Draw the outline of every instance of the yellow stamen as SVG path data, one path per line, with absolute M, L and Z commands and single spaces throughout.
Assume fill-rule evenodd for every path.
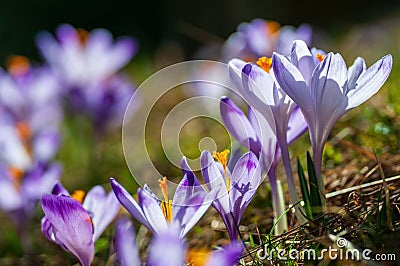
M 162 180 L 158 180 L 159 185 L 163 196 L 165 201 L 168 201 L 168 183 L 167 183 L 168 181 L 166 177 L 162 177 L 164 178 Z
M 168 222 L 171 222 L 173 218 L 172 213 L 172 200 L 167 201 L 162 201 L 160 205 L 161 208 L 165 218 Z
M 168 200 L 168 188 L 167 184 L 168 181 L 166 177 L 162 177 L 164 178 L 162 180 L 158 180 L 160 188 L 164 198 L 163 202 L 162 200 L 160 206 L 167 221 L 172 221 L 172 200 Z
M 86 45 L 86 44 L 88 40 L 89 35 L 88 31 L 84 30 L 86 29 L 78 28 L 77 31 L 79 38 L 80 44 L 82 45 Z
M 82 190 L 77 190 L 73 192 L 71 196 L 71 198 L 75 199 L 76 200 L 81 203 L 82 203 L 85 195 L 85 192 Z
M 316 57 L 319 62 L 322 62 L 324 60 L 325 56 L 319 53 L 318 54 L 317 52 Z
M 272 58 L 270 58 L 263 56 L 265 57 L 260 57 L 256 62 L 256 64 L 262 68 L 262 69 L 268 73 L 269 73 L 270 70 L 272 65 Z
M 6 64 L 8 72 L 13 75 L 15 76 L 22 75 L 26 74 L 30 69 L 30 64 L 28 58 L 27 58 L 23 56 L 13 55 L 15 56 L 10 56 L 7 60 Z
M 226 176 L 226 187 L 228 191 L 228 193 L 229 193 L 231 186 L 231 182 L 230 177 Z
M 227 164 L 228 160 L 230 151 L 227 149 L 223 150 L 225 151 L 219 152 L 214 151 L 212 155 L 214 159 L 221 163 L 223 167 L 225 175 L 226 173 Z
M 219 152 L 214 151 L 212 155 L 214 158 L 215 159 L 222 164 L 223 168 L 224 171 L 226 188 L 227 188 L 228 192 L 230 191 L 230 185 L 231 187 L 230 181 L 230 177 L 228 177 L 226 169 L 227 169 L 227 165 L 230 151 L 227 149 L 223 150 L 225 151 Z

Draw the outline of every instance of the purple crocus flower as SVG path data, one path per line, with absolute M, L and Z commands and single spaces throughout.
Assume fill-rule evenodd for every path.
M 0 208 L 10 214 L 15 219 L 20 231 L 42 194 L 50 192 L 56 181 L 60 177 L 61 169 L 59 165 L 50 163 L 58 150 L 60 143 L 60 138 L 58 126 L 62 117 L 58 96 L 58 89 L 56 80 L 49 70 L 44 68 L 33 68 L 25 57 L 15 56 L 9 59 L 7 72 L 0 68 L 0 195 Z
M 120 266 L 132 266 L 141 265 L 141 261 L 139 255 L 136 244 L 135 232 L 133 224 L 128 217 L 122 216 L 118 218 L 116 223 L 115 234 L 115 238 L 114 243 L 117 257 L 117 261 Z
M 122 121 L 123 114 L 130 98 L 133 93 L 133 85 L 123 76 L 117 73 L 119 70 L 129 62 L 136 52 L 138 45 L 134 39 L 127 37 L 122 37 L 115 41 L 110 32 L 104 29 L 97 29 L 93 30 L 89 33 L 82 29 L 75 29 L 71 25 L 63 24 L 58 27 L 55 38 L 50 34 L 46 32 L 40 33 L 37 38 L 37 44 L 43 56 L 60 81 L 63 88 L 64 94 L 73 110 L 80 112 L 84 112 L 89 115 L 97 129 L 101 131 L 104 128 L 115 124 L 120 125 Z
M 182 239 L 198 221 L 209 207 L 216 194 L 216 190 L 207 193 L 200 187 L 198 181 L 190 175 L 184 175 L 175 192 L 173 199 L 169 201 L 167 186 L 167 178 L 159 181 L 164 200 L 160 201 L 147 185 L 138 189 L 138 202 L 136 202 L 130 194 L 116 181 L 112 177 L 110 180 L 112 187 L 117 198 L 120 202 L 135 219 L 145 226 L 155 234 L 159 234 L 167 229 L 174 227 L 179 228 L 179 235 Z
M 252 109 L 249 105 L 247 117 L 240 108 L 232 101 L 227 97 L 222 97 L 220 105 L 221 117 L 230 134 L 243 146 L 250 150 L 255 154 L 260 154 L 260 161 L 264 162 L 263 167 L 268 173 L 269 182 L 271 187 L 271 191 L 275 214 L 277 219 L 285 210 L 279 199 L 277 184 L 276 169 L 280 159 L 281 150 L 274 131 L 262 115 L 256 115 L 257 111 Z M 307 129 L 302 113 L 297 106 L 290 116 L 288 123 L 287 137 L 288 145 L 296 139 Z M 287 224 L 284 217 L 277 228 L 276 232 L 282 232 L 287 229 Z
M 8 71 L 0 70 L 0 123 L 9 122 L 13 122 L 16 127 L 18 127 L 33 136 L 44 130 L 53 129 L 53 131 L 58 128 L 63 116 L 59 96 L 60 90 L 58 82 L 56 78 L 52 73 L 50 69 L 43 67 L 32 67 L 27 58 L 20 56 L 14 56 L 9 58 L 8 63 Z
M 230 36 L 225 43 L 223 50 L 224 58 L 228 59 L 237 58 L 253 61 L 262 56 L 272 56 L 273 51 L 277 51 L 283 54 L 289 55 L 291 50 L 291 45 L 293 41 L 298 39 L 303 40 L 309 44 L 311 43 L 312 30 L 310 26 L 305 24 L 299 26 L 297 29 L 292 26 L 285 26 L 281 28 L 277 22 L 257 18 L 248 23 L 246 22 L 242 23 L 238 26 L 237 31 Z
M 271 68 L 272 64 L 272 58 L 262 57 L 257 60 L 256 64 L 251 63 L 247 63 L 239 59 L 232 59 L 229 63 L 229 72 L 232 81 L 241 94 L 252 107 L 262 114 L 271 128 L 276 130 L 276 138 L 279 148 L 276 152 L 281 155 L 286 174 L 290 196 L 293 204 L 301 201 L 298 197 L 291 167 L 288 145 L 289 145 L 287 137 L 289 128 L 289 120 L 293 113 L 296 107 L 296 103 L 291 99 L 275 80 L 274 73 Z M 291 133 L 293 138 L 292 141 L 306 131 L 306 124 L 301 113 L 298 109 L 293 117 L 297 120 L 293 121 Z M 301 216 L 300 212 L 298 212 L 297 218 L 303 223 L 304 217 Z M 273 167 L 272 171 L 276 170 Z M 258 121 L 262 121 L 260 118 Z
M 348 70 L 345 62 L 340 54 L 329 53 L 325 55 L 319 54 L 313 55 L 313 51 L 309 50 L 304 42 L 300 41 L 294 43 L 291 61 L 282 55 L 274 54 L 273 59 L 273 68 L 277 81 L 285 92 L 295 101 L 302 111 L 310 131 L 310 137 L 313 151 L 315 171 L 318 178 L 319 185 L 319 190 L 324 193 L 324 185 L 321 174 L 321 167 L 323 147 L 335 122 L 346 113 L 364 102 L 377 92 L 386 80 L 392 68 L 392 55 L 386 55 L 369 68 L 367 70 L 363 58 L 357 58 L 352 66 Z
M 0 68 L 0 124 L 2 135 L 0 138 L 0 148 L 2 151 L 2 161 L 6 161 L 25 171 L 33 160 L 38 160 L 42 162 L 47 162 L 51 160 L 58 150 L 60 144 L 59 125 L 63 116 L 59 100 L 59 90 L 57 81 L 49 69 L 43 68 L 35 68 L 31 67 L 27 59 L 20 56 L 13 56 L 9 61 L 7 73 Z
M 262 168 L 258 160 L 256 155 L 251 152 L 246 153 L 239 159 L 231 174 L 227 167 L 229 150 L 226 150 L 220 153 L 215 152 L 213 157 L 209 151 L 203 151 L 201 155 L 201 165 L 203 178 L 207 186 L 210 191 L 220 189 L 217 198 L 211 203 L 221 216 L 227 228 L 231 241 L 237 240 L 239 235 L 238 229 L 242 217 L 246 208 L 254 196 L 258 187 L 261 182 L 261 172 Z M 217 160 L 218 161 L 214 161 L 214 156 Z
M 147 264 L 145 265 L 158 266 L 181 266 L 185 264 L 186 252 L 186 245 L 179 236 L 179 232 L 173 229 L 164 231 L 157 235 L 155 235 L 148 249 Z M 130 266 L 137 266 L 142 265 L 139 256 L 136 244 L 134 228 L 131 221 L 125 217 L 121 217 L 117 222 L 116 226 L 115 243 L 116 251 L 118 262 L 121 266 L 129 265 Z M 221 250 L 212 253 L 208 258 L 205 265 L 208 266 L 232 266 L 238 261 L 243 251 L 243 245 L 238 241 L 232 243 Z
M 61 167 L 57 164 L 46 164 L 38 162 L 35 162 L 28 170 L 24 171 L 6 164 L 0 163 L 0 208 L 9 214 L 14 220 L 19 230 L 23 230 L 24 226 L 35 207 L 37 202 L 44 193 L 49 193 L 54 185 L 60 177 L 61 173 Z
M 84 266 L 90 264 L 94 256 L 94 243 L 118 213 L 120 206 L 113 193 L 106 194 L 104 190 L 101 186 L 94 186 L 84 197 L 84 192 L 80 190 L 76 191 L 71 196 L 68 191 L 59 183 L 54 186 L 52 194 L 44 194 L 41 201 L 43 210 L 45 215 L 42 219 L 42 232 L 46 238 L 62 247 L 64 249 L 74 254 Z

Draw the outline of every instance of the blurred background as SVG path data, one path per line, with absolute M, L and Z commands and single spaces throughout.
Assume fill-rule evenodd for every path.
M 62 1 L 41 0 L 27 1 L 3 0 L 0 4 L 0 60 L 2 63 L 9 54 L 21 54 L 32 58 L 39 58 L 32 38 L 41 30 L 53 31 L 61 23 L 66 23 L 89 30 L 99 27 L 108 28 L 115 36 L 126 35 L 136 36 L 140 43 L 140 54 L 152 54 L 167 45 L 178 45 L 176 52 L 182 53 L 183 58 L 192 58 L 195 50 L 199 48 L 206 43 L 215 42 L 223 42 L 229 35 L 235 31 L 238 24 L 259 17 L 276 21 L 283 25 L 292 25 L 297 26 L 302 23 L 309 23 L 315 31 L 332 36 L 342 36 L 353 29 L 355 25 L 366 23 L 395 16 L 400 10 L 400 2 L 395 0 L 384 0 L 380 1 L 366 0 L 357 0 L 353 1 L 339 0 L 327 5 L 315 0 L 298 1 L 294 0 L 267 1 L 259 0 L 242 1 L 234 0 L 224 0 L 218 1 L 208 0 L 197 2 L 178 0 L 171 1 L 157 0 L 153 1 L 97 0 L 80 1 L 76 0 Z
M 126 35 L 134 37 L 140 43 L 138 52 L 124 69 L 133 83 L 137 86 L 157 70 L 174 63 L 192 59 L 220 59 L 220 47 L 229 36 L 236 31 L 239 24 L 258 18 L 276 21 L 282 25 L 292 25 L 296 27 L 306 22 L 313 28 L 312 45 L 325 50 L 339 52 L 343 55 L 348 65 L 358 56 L 365 57 L 368 66 L 390 52 L 394 58 L 394 66 L 388 81 L 377 95 L 361 107 L 342 118 L 335 127 L 325 151 L 325 167 L 333 169 L 361 155 L 359 147 L 374 147 L 379 156 L 387 153 L 398 154 L 400 145 L 400 79 L 396 77 L 399 70 L 400 32 L 400 2 L 395 0 L 354 0 L 337 0 L 329 6 L 321 1 L 311 0 L 302 1 L 294 0 L 265 1 L 257 0 L 242 1 L 234 0 L 206 0 L 197 2 L 178 0 L 170 1 L 156 0 L 152 1 L 94 0 L 81 1 L 75 0 L 64 1 L 44 0 L 38 1 L 2 0 L 0 4 L 0 65 L 4 67 L 10 55 L 23 55 L 37 63 L 43 62 L 35 44 L 35 36 L 41 31 L 53 32 L 63 22 L 89 31 L 96 28 L 106 28 L 116 37 Z M 62 146 L 55 160 L 63 164 L 62 182 L 69 190 L 81 189 L 88 191 L 93 185 L 102 184 L 109 190 L 108 180 L 110 176 L 116 177 L 133 195 L 137 188 L 126 165 L 122 151 L 120 127 L 97 142 L 92 137 L 95 130 L 85 118 L 66 115 L 62 128 Z M 21 257 L 26 253 L 19 243 L 17 234 L 12 231 L 13 222 L 0 212 L 0 246 L 0 256 Z M 228 138 L 225 131 L 205 120 L 188 125 L 189 130 L 183 130 L 181 146 L 189 155 L 192 147 L 198 146 L 198 140 L 209 135 L 213 127 L 222 138 L 221 142 Z M 30 247 L 32 254 L 63 254 L 73 261 L 73 257 L 64 253 L 41 236 L 39 225 L 42 212 L 38 206 L 30 229 L 39 245 Z M 159 131 L 153 129 L 149 151 L 159 171 L 168 175 L 180 173 L 179 169 L 170 165 L 160 148 Z M 159 129 L 166 115 L 181 98 L 165 95 L 149 118 Z M 292 154 L 303 158 L 309 146 L 309 137 L 306 133 L 292 148 Z M 105 254 L 113 233 L 108 233 L 96 249 Z M 254 204 L 269 204 L 267 190 L 262 190 Z M 64 259 L 52 258 L 53 265 L 66 265 Z M 14 265 L 15 260 L 2 260 L 0 264 Z M 36 262 L 44 259 L 38 256 Z

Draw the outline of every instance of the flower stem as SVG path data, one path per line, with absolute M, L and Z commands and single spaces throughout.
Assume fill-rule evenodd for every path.
M 313 156 L 314 161 L 313 161 L 315 173 L 317 178 L 318 188 L 322 205 L 322 210 L 325 210 L 326 204 L 325 191 L 325 187 L 321 169 L 322 169 L 322 160 L 324 145 L 320 145 L 316 144 L 317 145 L 313 145 Z
M 293 208 L 295 208 L 295 212 L 296 216 L 301 224 L 305 223 L 306 221 L 305 217 L 302 214 L 299 209 L 300 208 L 298 204 L 296 203 L 300 202 L 300 198 L 298 196 L 291 166 L 289 151 L 286 136 L 283 138 L 279 138 L 278 141 L 279 145 L 280 145 L 282 161 L 283 163 L 286 175 L 290 197 L 292 201 L 292 205 L 297 205 Z
M 271 194 L 272 202 L 274 213 L 274 223 L 281 217 L 278 223 L 275 228 L 275 235 L 279 235 L 282 234 L 288 230 L 287 219 L 287 217 L 285 213 L 285 205 L 280 181 L 276 179 L 276 173 L 275 168 L 277 167 L 272 167 L 269 172 L 268 176 L 270 185 L 271 187 Z

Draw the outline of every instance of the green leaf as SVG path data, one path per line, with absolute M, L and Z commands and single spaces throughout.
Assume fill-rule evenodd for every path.
M 297 157 L 298 172 L 300 184 L 301 191 L 303 199 L 305 205 L 304 206 L 305 211 L 308 218 L 312 219 L 312 215 L 310 198 L 310 194 L 308 188 L 306 177 L 305 177 L 303 168 L 298 158 Z
M 310 198 L 311 206 L 314 207 L 318 207 L 322 206 L 322 201 L 320 197 L 321 197 L 318 187 L 317 178 L 318 178 L 315 173 L 313 161 L 312 160 L 309 152 L 307 150 L 307 167 L 309 180 L 310 190 Z
M 249 236 L 250 245 L 253 249 L 255 247 L 255 243 L 253 237 L 252 233 L 251 235 L 250 233 Z

